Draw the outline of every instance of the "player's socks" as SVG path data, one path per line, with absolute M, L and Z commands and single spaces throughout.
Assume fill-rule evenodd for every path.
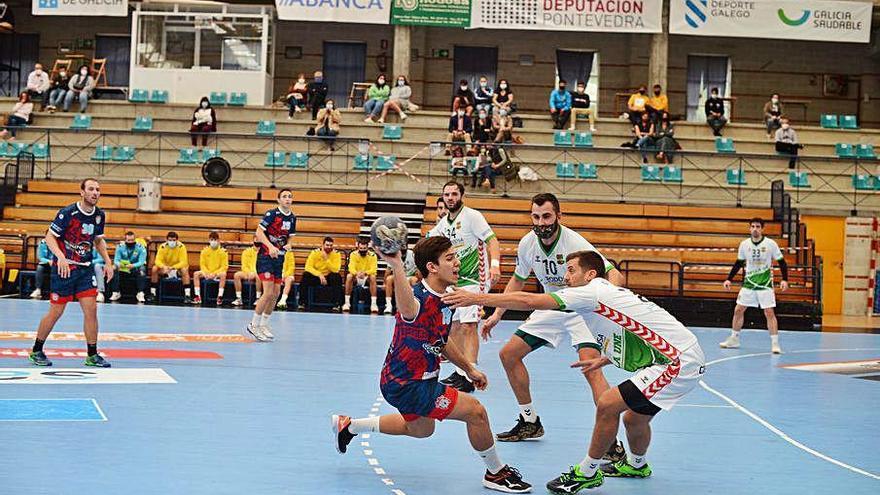
M 88 356 L 92 356 L 97 355 L 97 344 L 88 344 L 87 342 L 87 354 Z
M 776 335 L 770 335 L 771 345 L 776 346 L 780 345 L 779 344 L 779 338 L 778 334 Z
M 598 469 L 602 459 L 595 459 L 587 455 L 579 464 L 582 473 L 587 477 L 591 477 L 595 474 Z
M 151 286 L 150 289 L 151 294 L 154 298 L 156 295 L 157 289 L 155 286 Z
M 236 291 L 236 299 L 241 299 L 242 297 L 242 292 L 240 291 Z
M 218 290 L 218 298 L 222 298 L 224 295 L 224 287 L 221 286 Z
M 350 294 L 346 294 L 345 297 L 345 304 L 346 306 L 350 306 Z
M 184 290 L 186 298 L 187 297 L 191 297 L 191 289 L 188 287 L 187 286 Z
M 390 297 L 386 297 L 385 299 L 387 308 L 391 308 L 392 306 L 392 298 Z
M 194 288 L 194 290 L 196 297 L 200 297 L 200 288 L 197 284 Z
M 261 317 L 259 324 L 261 326 L 266 326 L 269 324 L 270 314 L 262 314 Z
M 481 451 L 476 451 L 485 464 L 488 471 L 492 474 L 497 474 L 505 465 L 501 461 L 496 449 L 496 445 L 494 444 L 488 449 Z
M 536 412 L 533 407 L 532 402 L 527 404 L 520 404 L 521 414 L 524 420 L 529 423 L 535 423 L 538 417 Z
M 643 455 L 637 455 L 630 453 L 627 459 L 629 464 L 634 468 L 639 469 L 646 465 L 647 463 L 646 457 Z
M 45 345 L 45 340 L 40 339 L 36 337 L 34 345 L 32 349 L 33 352 L 39 352 L 43 351 L 44 343 Z
M 260 291 L 256 291 L 255 296 L 257 301 L 258 300 L 261 298 L 262 293 Z
M 347 428 L 350 433 L 355 435 L 368 432 L 380 432 L 380 419 L 379 415 L 374 417 L 361 418 L 355 419 L 351 419 L 351 422 Z
M 252 318 L 251 325 L 255 327 L 260 325 L 261 324 L 262 316 L 260 313 L 255 312 Z

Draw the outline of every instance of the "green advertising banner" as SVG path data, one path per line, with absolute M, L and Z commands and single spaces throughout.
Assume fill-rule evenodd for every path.
M 406 25 L 452 27 L 466 28 L 470 26 L 471 8 L 471 0 L 392 0 L 391 19 L 391 24 Z

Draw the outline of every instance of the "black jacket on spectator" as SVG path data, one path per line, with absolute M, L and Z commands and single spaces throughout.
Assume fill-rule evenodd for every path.
M 463 119 L 463 131 L 469 134 L 473 131 L 472 122 L 471 118 L 466 115 L 460 117 L 457 115 L 451 117 L 449 123 L 448 132 L 453 132 L 459 129 L 459 119 Z
M 54 89 L 59 88 L 67 90 L 69 83 L 70 77 L 67 73 L 63 78 L 58 72 L 52 79 L 50 89 Z
M 492 88 L 484 89 L 480 87 L 474 93 L 474 101 L 476 104 L 491 105 L 492 101 L 492 93 L 488 90 Z
M 319 108 L 324 106 L 329 90 L 328 85 L 324 82 L 314 82 L 314 81 L 307 84 L 308 102 L 311 108 Z
M 487 118 L 484 120 L 476 119 L 473 123 L 472 142 L 477 143 L 486 143 L 492 141 L 491 133 L 492 129 L 492 123 L 491 119 Z
M 705 111 L 706 117 L 713 113 L 724 115 L 725 111 L 724 106 L 724 101 L 720 98 L 714 98 L 710 97 L 705 104 Z
M 464 99 L 463 106 L 471 106 L 475 105 L 475 96 L 472 90 L 469 88 L 463 91 L 458 87 L 453 98 L 453 103 L 456 98 Z
M 590 96 L 586 92 L 582 94 L 575 92 L 571 92 L 572 98 L 572 108 L 589 108 L 591 104 Z

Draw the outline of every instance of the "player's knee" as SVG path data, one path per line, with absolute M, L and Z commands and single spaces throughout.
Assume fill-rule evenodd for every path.
M 747 308 L 746 307 L 741 305 L 737 305 L 734 310 L 736 314 L 740 315 L 744 314 Z
M 616 407 L 616 403 L 613 394 L 609 393 L 614 389 L 609 389 L 600 396 L 596 404 L 597 416 L 618 415 L 619 413 Z
M 645 416 L 637 414 L 632 411 L 628 411 L 623 414 L 622 420 L 625 427 L 629 429 L 642 426 L 647 422 Z

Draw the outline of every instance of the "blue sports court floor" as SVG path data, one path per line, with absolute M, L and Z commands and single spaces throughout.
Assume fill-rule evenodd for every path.
M 334 452 L 328 416 L 335 411 L 357 416 L 392 412 L 378 397 L 378 374 L 391 336 L 391 317 L 283 313 L 272 316 L 277 342 L 270 344 L 251 343 L 236 337 L 251 315 L 247 311 L 116 305 L 100 306 L 101 348 L 113 364 L 112 374 L 81 366 L 80 310 L 72 304 L 46 348 L 56 354 L 54 368 L 33 369 L 23 356 L 47 302 L 0 300 L 0 435 L 4 460 L 0 467 L 0 494 L 268 494 L 459 495 L 489 493 L 479 484 L 484 468 L 468 445 L 463 424 L 442 424 L 433 438 L 421 440 L 377 435 L 355 439 L 347 456 Z M 674 411 L 661 413 L 654 422 L 654 441 L 648 454 L 655 476 L 645 480 L 610 480 L 594 494 L 880 494 L 880 369 L 880 335 L 783 332 L 781 339 L 785 354 L 776 358 L 768 353 L 769 341 L 765 332 L 745 332 L 742 350 L 723 351 L 716 345 L 727 333 L 721 329 L 695 329 L 711 363 L 702 386 L 697 388 Z M 503 460 L 519 468 L 540 494 L 546 482 L 583 457 L 595 410 L 581 375 L 567 367 L 575 353 L 566 349 L 537 351 L 529 359 L 534 401 L 547 433 L 541 441 L 498 444 Z M 490 377 L 489 390 L 476 396 L 486 404 L 495 432 L 512 426 L 518 411 L 496 354 L 516 326 L 506 321 L 482 350 L 482 367 Z M 779 365 L 852 361 L 829 373 Z M 625 374 L 606 368 L 609 381 L 619 382 Z

